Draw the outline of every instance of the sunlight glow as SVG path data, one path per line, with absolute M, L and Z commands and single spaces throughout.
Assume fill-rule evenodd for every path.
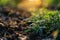
M 35 9 L 40 7 L 42 2 L 40 1 L 42 0 L 25 0 L 27 1 L 23 1 L 17 5 L 18 8 L 22 8 L 21 9 L 30 11 L 35 10 Z

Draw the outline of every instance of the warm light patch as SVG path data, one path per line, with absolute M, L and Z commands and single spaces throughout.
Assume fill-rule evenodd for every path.
M 37 7 L 41 6 L 41 0 L 27 0 L 23 1 L 16 6 L 21 9 L 31 11 L 36 9 L 34 8 L 39 8 Z

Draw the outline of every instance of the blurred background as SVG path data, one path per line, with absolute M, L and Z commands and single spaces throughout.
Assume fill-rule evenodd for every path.
M 60 0 L 0 0 L 0 40 L 60 40 Z

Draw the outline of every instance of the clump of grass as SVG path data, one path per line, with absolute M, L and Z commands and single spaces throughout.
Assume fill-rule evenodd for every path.
M 42 11 L 40 10 L 39 12 L 39 9 L 36 13 L 34 12 L 36 15 L 34 15 L 29 19 L 32 23 L 33 21 L 32 26 L 31 24 L 29 29 L 32 29 L 26 32 L 26 33 L 32 30 L 34 33 L 35 34 L 36 32 L 40 32 L 38 33 L 41 34 L 41 31 L 45 30 L 44 32 L 46 33 L 44 35 L 48 36 L 46 35 L 51 34 L 51 30 L 53 32 L 58 29 L 59 31 L 60 27 L 60 24 L 59 26 L 60 22 L 60 18 L 59 14 L 60 16 L 60 11 L 54 10 L 55 11 L 47 10 L 47 9 Z M 24 31 L 26 31 L 25 29 Z M 41 36 L 43 36 L 42 34 Z M 37 17 L 37 15 L 38 15 L 38 16 Z M 27 30 L 28 30 L 28 29 L 27 28 Z M 41 30 L 41 29 L 42 29 L 43 30 Z M 38 35 L 38 34 L 37 33 L 37 35 Z

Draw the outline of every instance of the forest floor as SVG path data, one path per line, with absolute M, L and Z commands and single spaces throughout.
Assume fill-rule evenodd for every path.
M 37 35 L 36 36 L 36 32 L 35 34 L 31 31 L 27 32 L 29 33 L 24 33 L 24 30 L 28 29 L 29 27 L 30 29 L 30 26 L 33 22 L 26 20 L 27 19 L 30 17 L 31 17 L 31 13 L 30 12 L 22 11 L 24 10 L 19 10 L 14 8 L 6 7 L 0 7 L 0 40 L 40 40 L 41 38 Z M 52 40 L 54 39 L 47 38 L 46 39 L 42 39 L 43 40 Z

